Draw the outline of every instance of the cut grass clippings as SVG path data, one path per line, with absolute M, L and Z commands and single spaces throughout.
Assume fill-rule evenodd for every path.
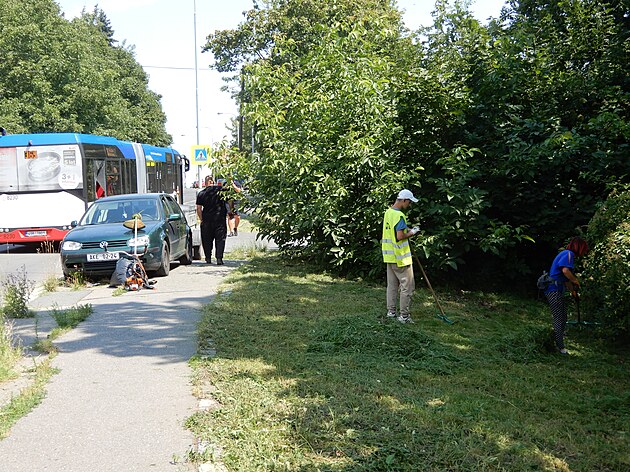
M 233 273 L 224 289 L 229 292 L 206 307 L 199 328 L 199 353 L 216 349 L 216 357 L 193 359 L 196 391 L 212 395 L 221 408 L 195 413 L 186 423 L 200 440 L 217 446 L 195 460 L 220 460 L 231 470 L 393 470 L 460 471 L 495 470 L 617 471 L 630 469 L 628 430 L 630 418 L 627 353 L 608 352 L 586 332 L 570 331 L 568 341 L 572 357 L 562 357 L 550 350 L 550 317 L 544 304 L 537 301 L 482 293 L 439 294 L 447 314 L 458 322 L 451 326 L 439 320 L 429 291 L 417 290 L 412 312 L 416 325 L 404 325 L 385 319 L 385 287 L 333 278 L 284 261 L 277 255 L 260 257 Z

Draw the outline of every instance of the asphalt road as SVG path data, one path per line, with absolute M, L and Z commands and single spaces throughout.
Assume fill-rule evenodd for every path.
M 9 274 L 17 276 L 22 272 L 27 279 L 38 285 L 50 277 L 63 277 L 59 254 L 38 254 L 31 251 L 30 253 L 25 250 L 21 252 L 0 253 L 0 284 L 4 281 Z
M 19 420 L 6 439 L 0 441 L 0 471 L 77 471 L 172 471 L 191 470 L 191 466 L 182 460 L 196 441 L 184 427 L 184 420 L 195 411 L 198 404 L 192 393 L 188 361 L 196 352 L 196 328 L 201 308 L 211 300 L 221 282 L 240 262 L 227 258 L 224 266 L 209 265 L 197 261 L 189 266 L 173 266 L 169 276 L 157 279 L 157 289 L 128 292 L 116 297 L 112 295 L 113 289 L 99 286 L 77 292 L 59 292 L 43 295 L 33 301 L 31 306 L 39 312 L 38 320 L 16 320 L 15 331 L 28 345 L 37 333 L 42 338 L 54 324 L 46 313 L 47 308 L 91 303 L 94 311 L 90 318 L 55 342 L 60 351 L 52 363 L 59 371 L 48 384 L 46 396 L 36 409 Z M 29 255 L 29 274 L 36 273 L 32 266 L 45 265 L 54 274 L 60 275 L 60 269 L 48 264 L 54 255 Z M 251 243 L 256 235 L 243 233 L 236 238 L 228 238 L 228 249 Z M 0 255 L 0 266 L 9 267 L 12 255 Z

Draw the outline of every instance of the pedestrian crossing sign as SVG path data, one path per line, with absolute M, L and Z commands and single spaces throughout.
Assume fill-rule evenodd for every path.
M 206 145 L 197 145 L 192 147 L 192 151 L 191 153 L 193 157 L 191 163 L 195 165 L 205 165 L 211 162 L 210 146 Z

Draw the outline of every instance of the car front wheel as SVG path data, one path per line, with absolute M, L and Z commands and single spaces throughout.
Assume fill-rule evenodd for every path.
M 170 269 L 170 254 L 168 246 L 165 240 L 162 244 L 161 257 L 161 262 L 159 267 L 155 273 L 159 276 L 168 276 Z

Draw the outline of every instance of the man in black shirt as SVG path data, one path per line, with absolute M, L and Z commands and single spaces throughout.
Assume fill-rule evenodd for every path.
M 227 202 L 221 194 L 223 189 L 221 186 L 217 186 L 211 176 L 206 176 L 205 181 L 205 188 L 197 194 L 196 201 L 197 216 L 201 224 L 201 236 L 206 262 L 211 264 L 211 258 L 213 243 L 214 242 L 217 265 L 223 265 L 223 256 L 227 234 L 226 218 L 228 209 Z

